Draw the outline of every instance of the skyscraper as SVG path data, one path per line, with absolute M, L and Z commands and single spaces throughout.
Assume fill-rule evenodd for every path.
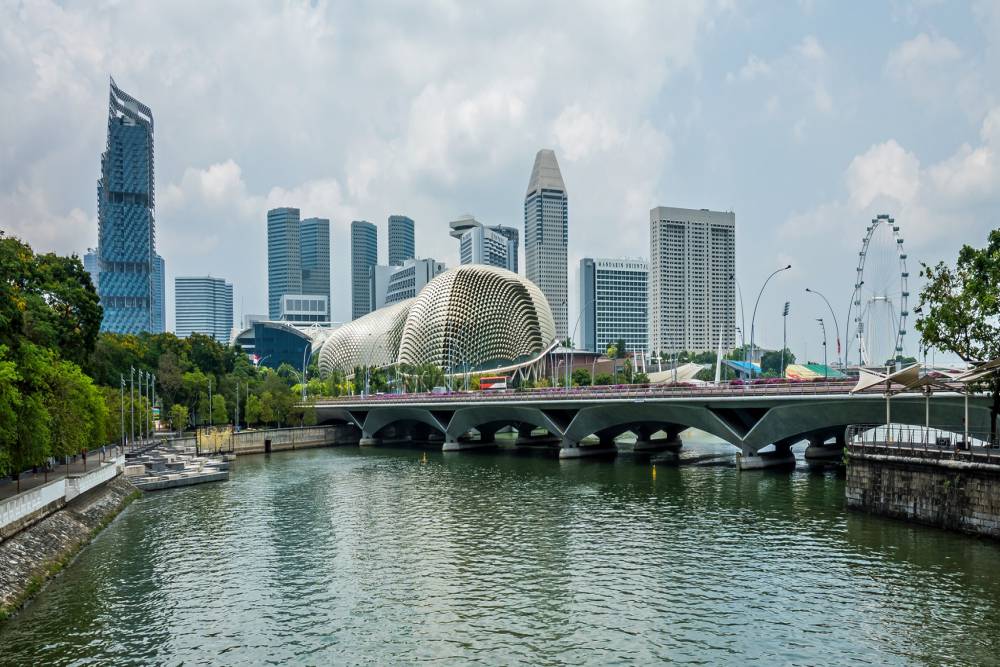
M 151 332 L 156 333 L 163 333 L 166 329 L 165 288 L 165 263 L 162 257 L 154 253 L 153 264 L 153 296 L 152 323 Z
M 323 321 L 330 321 L 329 305 L 331 293 L 330 270 L 330 243 L 329 220 L 321 218 L 308 218 L 301 221 L 300 232 L 300 259 L 302 274 L 302 292 L 307 295 L 321 295 L 326 297 L 327 309 Z
M 415 259 L 414 222 L 411 218 L 401 215 L 390 215 L 388 219 L 388 257 L 390 266 L 402 266 L 406 259 Z
M 460 240 L 460 264 L 481 264 L 503 268 L 517 272 L 517 232 L 508 227 L 495 226 L 491 227 L 485 226 L 470 215 L 465 215 L 450 223 L 452 237 Z M 513 231 L 513 238 L 509 235 Z
M 509 241 L 508 248 L 509 259 L 507 268 L 515 273 L 519 272 L 519 263 L 518 259 L 519 247 L 519 232 L 516 228 L 507 226 L 497 225 L 488 228 L 503 236 Z
M 524 243 L 526 259 L 526 277 L 538 286 L 547 299 L 555 320 L 557 339 L 562 340 L 568 336 L 567 292 L 568 200 L 567 193 L 554 152 L 544 148 L 537 153 L 528 186 L 524 204 Z
M 88 248 L 82 259 L 84 268 L 90 276 L 96 291 L 98 285 L 99 274 L 98 263 L 98 257 L 97 250 L 93 248 Z
M 735 213 L 665 207 L 657 207 L 650 210 L 649 326 L 651 351 L 671 353 L 685 351 L 712 351 L 717 349 L 721 333 L 723 347 L 729 349 L 735 346 Z
M 267 216 L 268 256 L 268 314 L 270 319 L 275 320 L 279 319 L 281 311 L 281 299 L 284 294 L 302 294 L 302 272 L 300 242 L 300 212 L 298 208 L 283 207 L 269 210 Z
M 106 151 L 101 155 L 101 176 L 97 184 L 98 208 L 97 290 L 104 312 L 101 329 L 117 333 L 137 333 L 143 331 L 162 331 L 161 305 L 157 303 L 156 272 L 163 267 L 155 252 L 155 235 L 154 122 L 150 108 L 117 87 L 111 78 Z
M 377 229 L 375 225 L 369 222 L 356 220 L 351 223 L 351 264 L 352 286 L 352 319 L 356 319 L 371 311 L 370 269 L 377 264 Z
M 233 325 L 233 286 L 222 279 L 208 276 L 175 277 L 175 332 L 178 337 L 189 337 L 193 332 L 210 336 L 224 345 L 228 345 Z
M 580 334 L 579 343 L 585 349 L 601 353 L 620 339 L 625 343 L 626 351 L 648 351 L 647 281 L 648 277 L 648 264 L 645 260 L 626 258 L 600 259 L 585 258 L 580 260 Z

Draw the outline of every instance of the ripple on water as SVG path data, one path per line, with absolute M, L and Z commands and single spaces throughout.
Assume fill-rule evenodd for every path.
M 414 663 L 581 664 L 676 662 L 720 664 L 937 663 L 979 664 L 996 658 L 1000 634 L 1000 550 L 992 543 L 842 512 L 843 483 L 835 474 L 738 474 L 730 468 L 658 468 L 655 480 L 648 465 L 629 460 L 600 464 L 497 455 L 448 456 L 412 451 L 336 449 L 240 459 L 229 482 L 149 495 L 134 503 L 23 613 L 0 629 L 0 662 L 64 664 Z

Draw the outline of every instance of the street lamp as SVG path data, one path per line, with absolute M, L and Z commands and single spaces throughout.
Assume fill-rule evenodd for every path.
M 755 318 L 760 299 L 766 286 L 773 277 L 779 273 L 791 269 L 790 264 L 771 273 L 764 282 L 760 290 L 756 299 L 751 322 L 750 353 L 750 359 L 748 360 L 750 364 L 750 374 L 752 378 L 753 371 L 752 373 L 753 352 L 755 349 Z
M 820 292 L 807 287 L 804 291 L 820 296 L 826 303 L 835 324 L 837 355 L 838 361 L 841 353 L 841 343 L 839 325 L 834 311 L 828 299 Z M 846 353 L 845 349 L 845 357 L 843 361 L 842 369 L 846 369 L 847 366 Z
M 745 312 L 740 285 L 734 272 L 730 276 L 736 286 L 739 298 L 741 317 L 741 326 L 736 329 L 740 331 L 741 339 L 741 345 L 744 349 L 744 357 L 746 353 L 746 348 L 745 333 L 746 329 L 745 324 Z
M 823 341 L 822 343 L 824 355 L 824 378 L 828 380 L 828 371 L 829 369 L 827 363 L 827 340 L 826 335 L 825 324 L 823 318 L 817 318 L 816 320 L 819 324 L 822 331 Z
M 596 295 L 583 306 L 574 326 L 570 339 L 571 343 L 575 338 L 577 329 L 587 309 L 594 304 L 596 312 Z M 570 356 L 570 363 L 566 370 L 566 390 L 569 390 L 570 384 L 571 372 L 575 350 L 575 345 L 571 345 Z M 593 385 L 593 374 L 592 372 L 591 385 Z M 595 342 L 596 340 L 596 331 L 595 333 Z M 595 318 L 595 326 L 596 324 L 596 316 Z M 596 341 L 595 346 L 596 349 Z
M 781 364 L 779 372 L 782 378 L 785 376 L 785 351 L 787 348 L 787 316 L 789 315 L 790 307 L 790 302 L 786 301 L 783 310 L 783 341 L 781 355 Z

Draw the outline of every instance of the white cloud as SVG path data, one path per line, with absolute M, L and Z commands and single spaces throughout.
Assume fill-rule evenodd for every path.
M 808 35 L 796 46 L 796 50 L 800 55 L 809 60 L 818 61 L 825 59 L 826 53 L 824 49 L 817 38 L 812 35 Z
M 928 70 L 954 64 L 962 58 L 961 50 L 955 43 L 944 37 L 921 33 L 912 39 L 904 42 L 889 54 L 885 67 L 886 71 L 890 76 L 907 83 L 917 89 L 925 86 Z
M 863 154 L 855 157 L 847 168 L 845 179 L 850 203 L 857 210 L 865 209 L 878 200 L 889 199 L 898 204 L 907 203 L 913 200 L 919 188 L 920 176 L 919 161 L 916 156 L 905 150 L 894 140 L 890 139 L 884 143 L 873 146 Z
M 738 73 L 727 73 L 726 80 L 731 83 L 735 81 L 747 82 L 751 82 L 757 79 L 769 76 L 772 72 L 772 68 L 766 61 L 751 53 L 744 64 L 740 69 Z

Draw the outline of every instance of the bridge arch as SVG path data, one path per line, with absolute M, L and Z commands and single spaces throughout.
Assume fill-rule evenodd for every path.
M 509 405 L 467 407 L 456 410 L 446 430 L 446 441 L 454 442 L 471 429 L 494 432 L 504 426 L 518 427 L 525 424 L 544 429 L 554 436 L 563 437 L 563 430 L 542 410 L 534 407 Z
M 660 403 L 651 404 L 641 403 L 614 403 L 602 405 L 586 407 L 578 411 L 565 433 L 566 440 L 578 443 L 585 437 L 603 432 L 606 435 L 620 428 L 619 434 L 631 429 L 630 426 L 647 426 L 665 430 L 675 426 L 679 431 L 688 428 L 696 428 L 711 434 L 737 447 L 741 447 L 741 438 L 734 430 L 715 414 L 701 405 L 676 403 L 672 404 Z
M 770 444 L 788 445 L 811 436 L 827 438 L 840 435 L 851 425 L 884 424 L 886 420 L 886 402 L 884 396 L 864 395 L 845 399 L 797 401 L 770 408 L 750 430 L 743 440 L 744 452 L 755 452 Z M 932 428 L 953 429 L 962 425 L 964 418 L 964 399 L 960 396 L 938 397 L 930 401 L 930 423 Z M 924 426 L 927 418 L 925 399 L 917 394 L 890 398 L 890 419 L 893 424 Z M 969 399 L 970 430 L 989 431 L 989 403 L 979 399 Z
M 362 429 L 364 438 L 375 438 L 386 427 L 407 423 L 418 423 L 423 424 L 438 432 L 443 436 L 446 434 L 446 427 L 428 410 L 421 408 L 415 408 L 400 406 L 393 406 L 388 409 L 377 409 L 370 411 L 365 419 Z

